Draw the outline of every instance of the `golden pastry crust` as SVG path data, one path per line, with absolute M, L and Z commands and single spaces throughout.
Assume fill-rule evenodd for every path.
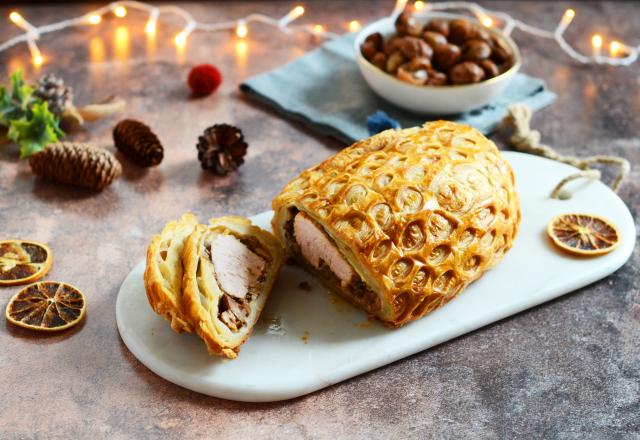
M 283 263 L 283 252 L 279 244 L 272 234 L 255 226 L 247 219 L 242 217 L 229 216 L 210 220 L 208 228 L 200 224 L 187 239 L 183 253 L 183 260 L 185 268 L 183 280 L 183 302 L 186 315 L 195 330 L 205 343 L 210 353 L 232 359 L 236 357 L 240 347 L 250 335 L 254 326 L 258 319 L 275 282 Z M 215 278 L 215 273 L 211 260 L 211 249 L 207 252 L 206 247 L 217 234 L 229 234 L 243 241 L 252 243 L 251 250 L 267 261 L 265 278 L 260 284 L 259 291 L 256 298 L 249 302 L 250 313 L 243 327 L 235 333 L 219 319 L 219 308 L 223 292 Z
M 183 271 L 182 256 L 185 239 L 191 234 L 198 223 L 198 219 L 192 213 L 186 213 L 179 220 L 170 222 L 166 225 L 160 234 L 154 236 L 147 250 L 146 267 L 144 275 L 144 282 L 148 300 L 154 311 L 170 322 L 172 329 L 178 333 L 192 331 L 192 327 L 184 315 L 182 296 L 182 283 Z
M 291 181 L 273 201 L 274 217 L 272 223 L 276 237 L 294 257 L 301 260 L 287 228 L 296 212 L 304 212 L 323 228 L 366 285 L 380 299 L 376 309 L 363 308 L 390 326 L 399 326 L 423 316 L 446 303 L 487 270 L 495 266 L 511 246 L 518 230 L 520 210 L 512 169 L 502 157 L 493 142 L 471 127 L 447 121 L 435 121 L 416 128 L 386 131 L 352 145 Z M 334 283 L 332 287 L 352 302 L 357 303 L 349 292 Z

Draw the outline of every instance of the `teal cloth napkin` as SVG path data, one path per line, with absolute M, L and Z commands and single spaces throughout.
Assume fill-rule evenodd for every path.
M 279 68 L 250 78 L 240 85 L 240 89 L 251 97 L 274 109 L 286 117 L 300 121 L 319 133 L 332 136 L 346 143 L 350 143 L 368 137 L 367 117 L 378 110 L 384 110 L 390 117 L 399 121 L 403 128 L 424 124 L 425 120 L 446 119 L 471 125 L 487 135 L 495 130 L 506 113 L 507 105 L 516 102 L 525 102 L 535 111 L 549 105 L 557 96 L 547 89 L 544 81 L 519 73 L 501 96 L 487 106 L 464 114 L 442 117 L 417 115 L 395 106 L 377 96 L 368 86 L 360 74 L 353 55 L 353 34 L 347 34 L 327 42 L 320 47 L 297 59 Z

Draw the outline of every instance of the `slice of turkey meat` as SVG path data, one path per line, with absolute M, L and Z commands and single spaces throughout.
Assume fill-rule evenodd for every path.
M 355 274 L 353 269 L 333 243 L 316 223 L 303 213 L 299 212 L 294 219 L 294 235 L 303 257 L 314 267 L 319 269 L 322 260 L 329 268 L 340 280 L 343 285 L 347 285 Z
M 221 289 L 226 293 L 234 297 L 242 299 L 259 283 L 259 279 L 265 271 L 267 262 L 264 259 L 253 252 L 237 238 L 231 235 L 217 235 L 211 243 L 211 258 L 214 268 L 216 279 Z

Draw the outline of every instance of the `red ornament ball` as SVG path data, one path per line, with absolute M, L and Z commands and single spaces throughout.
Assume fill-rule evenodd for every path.
M 188 77 L 188 84 L 194 96 L 206 96 L 212 94 L 220 85 L 222 81 L 222 76 L 219 70 L 215 66 L 208 64 L 202 64 L 194 67 L 191 70 Z

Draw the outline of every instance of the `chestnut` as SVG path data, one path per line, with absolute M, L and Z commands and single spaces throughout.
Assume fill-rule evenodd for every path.
M 365 41 L 364 39 L 364 44 L 370 44 L 374 47 L 375 47 L 377 51 L 379 51 L 383 50 L 384 38 L 381 33 L 377 32 L 375 33 L 370 35 L 366 37 Z
M 498 64 L 505 63 L 511 63 L 513 58 L 513 54 L 507 44 L 502 40 L 498 38 L 494 37 L 491 40 L 492 53 L 490 58 Z
M 406 58 L 411 59 L 415 57 L 425 56 L 431 58 L 433 54 L 432 48 L 423 40 L 419 38 L 413 37 L 404 37 L 402 43 L 399 47 L 403 54 Z
M 434 48 L 438 45 L 447 44 L 447 40 L 445 36 L 440 33 L 431 31 L 425 31 L 422 35 L 422 37 L 430 47 Z
M 371 60 L 375 54 L 379 51 L 376 47 L 374 43 L 365 41 L 362 45 L 361 48 L 361 52 L 364 57 L 368 60 L 371 61 Z
M 473 39 L 466 42 L 462 49 L 462 59 L 465 61 L 472 61 L 477 62 L 488 58 L 491 56 L 492 50 L 489 44 L 482 40 Z
M 405 63 L 407 60 L 401 51 L 397 51 L 389 55 L 386 62 L 385 70 L 389 73 L 395 74 L 400 66 Z
M 400 47 L 403 43 L 403 37 L 395 36 L 393 36 L 385 42 L 383 44 L 383 49 L 384 53 L 388 56 L 392 54 L 394 52 L 400 49 Z
M 430 31 L 438 33 L 442 35 L 447 38 L 449 34 L 449 22 L 445 20 L 439 19 L 433 19 L 428 22 L 424 28 L 426 31 Z
M 472 62 L 466 61 L 454 66 L 449 72 L 449 79 L 454 84 L 467 84 L 480 82 L 484 79 L 485 73 L 479 65 Z
M 486 80 L 499 75 L 501 73 L 499 68 L 494 62 L 489 59 L 485 59 L 478 62 L 478 65 L 482 68 L 485 73 Z
M 377 52 L 372 58 L 370 61 L 371 63 L 380 69 L 384 71 L 386 67 L 387 57 L 385 53 L 383 52 Z
M 432 70 L 432 64 L 430 59 L 426 57 L 417 57 L 412 59 L 407 63 L 405 65 L 408 69 L 413 71 L 421 69 L 429 71 Z
M 397 18 L 395 22 L 395 27 L 398 34 L 402 36 L 418 36 L 422 33 L 423 26 L 413 15 L 410 10 L 407 9 L 400 14 Z
M 461 45 L 465 43 L 470 37 L 473 30 L 473 24 L 469 20 L 463 19 L 454 19 L 449 22 L 449 34 L 448 38 L 449 42 L 453 43 L 457 45 Z
M 427 70 L 425 69 L 412 70 L 408 63 L 399 67 L 397 73 L 397 78 L 405 82 L 416 85 L 424 85 L 427 81 L 429 76 Z
M 441 72 L 433 70 L 427 72 L 430 74 L 427 83 L 429 85 L 438 86 L 442 86 L 447 85 L 448 79 L 446 74 L 442 72 Z
M 434 53 L 433 60 L 435 65 L 438 69 L 442 71 L 446 71 L 460 60 L 461 55 L 461 51 L 459 47 L 455 45 L 451 44 L 445 44 L 443 45 L 439 45 L 434 48 Z
M 444 86 L 454 84 L 470 84 L 496 77 L 513 66 L 515 54 L 507 42 L 491 32 L 491 30 L 469 19 L 461 18 L 450 20 L 432 19 L 425 25 L 420 24 L 409 9 L 405 9 L 395 20 L 396 33 L 387 38 L 378 32 L 368 35 L 360 47 L 363 56 L 375 66 L 405 82 L 416 85 Z
M 467 39 L 482 40 L 486 42 L 490 42 L 491 35 L 482 25 L 472 24 L 470 32 Z

